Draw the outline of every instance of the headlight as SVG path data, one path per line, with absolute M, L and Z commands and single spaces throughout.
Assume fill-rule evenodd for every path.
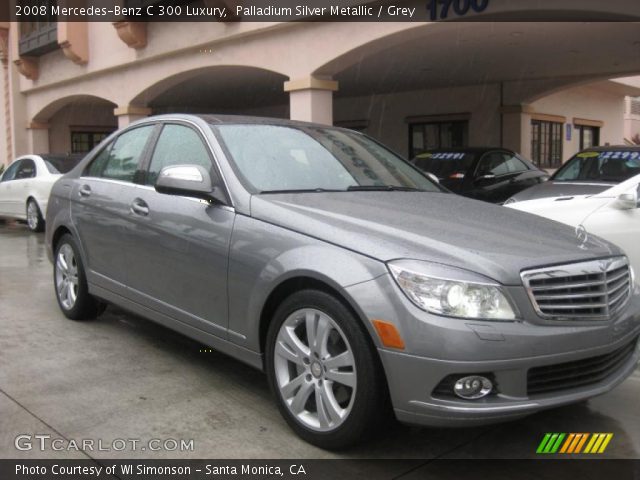
M 429 274 L 415 271 L 404 265 L 407 261 L 395 261 L 388 264 L 390 272 L 401 289 L 416 306 L 431 313 L 447 316 L 474 319 L 513 320 L 517 317 L 514 310 L 498 285 L 493 284 L 470 281 L 465 278 L 471 275 L 467 272 L 455 269 L 449 271 L 454 278 L 445 278 L 440 274 Z M 441 266 L 437 270 L 444 270 Z

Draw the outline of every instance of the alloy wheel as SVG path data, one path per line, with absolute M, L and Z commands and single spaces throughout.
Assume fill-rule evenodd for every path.
M 65 310 L 71 310 L 74 306 L 76 302 L 78 294 L 78 268 L 73 250 L 69 244 L 65 243 L 59 248 L 57 256 L 55 266 L 56 291 L 61 304 Z
M 348 417 L 353 405 L 356 393 L 357 373 L 352 349 L 344 333 L 333 319 L 322 311 L 310 307 L 296 311 L 289 315 L 282 324 L 278 333 L 274 353 L 274 368 L 279 392 L 291 414 L 304 426 L 316 431 L 332 431 L 339 427 Z
M 35 230 L 38 226 L 39 218 L 39 213 L 37 205 L 33 201 L 29 201 L 27 208 L 27 221 L 28 225 L 31 230 Z

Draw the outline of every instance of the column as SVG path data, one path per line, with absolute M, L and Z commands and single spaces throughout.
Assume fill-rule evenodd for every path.
M 50 153 L 49 140 L 49 124 L 47 123 L 31 122 L 27 127 L 27 136 L 29 153 L 36 154 Z
M 118 127 L 123 128 L 136 121 L 151 115 L 152 111 L 151 109 L 143 106 L 125 105 L 127 106 L 121 106 L 114 109 L 114 114 L 118 119 Z
M 333 124 L 333 92 L 338 90 L 338 82 L 328 79 L 324 79 L 310 76 L 302 79 L 286 81 L 284 84 L 284 90 L 290 94 L 290 119 L 295 120 L 307 121 L 329 125 Z
M 502 121 L 502 147 L 510 149 L 520 153 L 526 158 L 531 158 L 531 115 L 535 110 L 529 105 L 510 105 L 501 107 Z

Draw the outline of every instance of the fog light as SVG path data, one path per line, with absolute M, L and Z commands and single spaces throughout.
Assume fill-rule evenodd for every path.
M 458 397 L 469 400 L 473 400 L 485 397 L 487 395 L 493 390 L 493 384 L 488 378 L 481 376 L 468 376 L 458 379 L 455 383 L 454 388 L 454 392 Z

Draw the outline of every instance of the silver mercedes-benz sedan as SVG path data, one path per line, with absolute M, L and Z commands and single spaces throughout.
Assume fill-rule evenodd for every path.
M 366 438 L 391 405 L 399 421 L 430 426 L 462 426 L 506 420 L 605 393 L 624 380 L 635 368 L 639 358 L 640 290 L 623 251 L 599 238 L 576 234 L 572 228 L 535 216 L 453 195 L 383 146 L 363 134 L 339 128 L 284 120 L 215 116 L 168 115 L 147 118 L 113 134 L 54 185 L 49 203 L 46 237 L 58 302 L 65 316 L 78 321 L 94 317 L 110 302 L 178 331 L 257 368 L 265 370 L 279 408 L 289 425 L 305 440 L 325 448 L 340 448 Z

